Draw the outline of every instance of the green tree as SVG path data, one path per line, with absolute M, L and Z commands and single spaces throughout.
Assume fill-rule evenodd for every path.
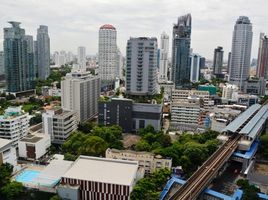
M 131 199 L 132 200 L 139 200 L 143 199 L 154 200 L 158 200 L 159 198 L 160 193 L 169 178 L 171 174 L 171 172 L 167 169 L 160 169 L 152 174 L 151 176 L 148 176 L 138 181 L 133 190 L 130 197 Z
M 259 151 L 262 158 L 267 159 L 268 157 L 268 134 L 265 134 L 261 136 L 260 139 L 260 146 Z
M 0 188 L 1 188 L 9 183 L 11 176 L 11 175 L 13 171 L 13 166 L 8 163 L 4 163 L 6 164 L 2 164 L 0 167 Z
M 11 200 L 16 199 L 18 197 L 23 193 L 23 187 L 22 183 L 21 183 L 14 181 L 12 182 L 11 182 L 7 184 L 1 188 L 1 194 L 6 198 L 4 199 Z
M 240 186 L 244 193 L 243 192 L 242 200 L 259 200 L 259 198 L 257 194 L 259 191 L 260 193 L 260 189 L 258 188 L 254 185 L 250 185 L 248 181 L 248 180 L 239 179 L 237 182 L 237 185 Z
M 78 125 L 78 131 L 80 131 L 84 133 L 90 133 L 94 126 L 95 125 L 91 122 L 80 122 Z
M 79 148 L 78 151 L 78 153 L 82 155 L 95 156 L 104 156 L 105 154 L 106 148 L 107 150 L 108 145 L 103 139 L 97 136 L 89 136 L 82 144 Z
M 142 139 L 136 144 L 135 149 L 137 151 L 150 151 L 151 149 L 151 148 L 150 144 L 146 141 Z
M 37 114 L 37 115 L 31 118 L 30 120 L 30 124 L 31 126 L 42 122 L 42 115 L 41 114 Z

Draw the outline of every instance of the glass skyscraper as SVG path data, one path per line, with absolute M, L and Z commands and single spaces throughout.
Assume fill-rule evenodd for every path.
M 175 85 L 175 87 L 179 89 L 184 88 L 189 88 L 191 84 L 190 81 L 190 54 L 191 32 L 191 16 L 192 15 L 188 14 L 178 18 L 178 23 L 173 25 L 173 31 L 172 52 L 172 79 Z
M 20 28 L 20 22 L 15 22 L 11 21 L 13 22 L 8 22 L 13 26 L 8 28 L 4 28 L 4 54 L 5 72 L 7 84 L 7 91 L 16 93 L 30 90 L 35 89 L 35 82 L 36 76 L 34 64 L 33 41 L 32 36 L 25 35 L 25 30 Z

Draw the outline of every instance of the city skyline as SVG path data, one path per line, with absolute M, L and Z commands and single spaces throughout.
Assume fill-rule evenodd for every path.
M 249 1 L 213 1 L 209 0 L 201 2 L 192 0 L 187 2 L 179 1 L 155 1 L 151 0 L 139 1 L 121 1 L 82 1 L 76 2 L 69 0 L 62 2 L 60 1 L 51 3 L 51 1 L 42 2 L 30 2 L 22 0 L 16 1 L 16 6 L 6 0 L 2 0 L 1 7 L 9 12 L 0 18 L 1 29 L 7 26 L 7 21 L 21 21 L 26 31 L 27 35 L 35 35 L 36 29 L 39 25 L 43 24 L 48 26 L 50 31 L 51 45 L 51 52 L 58 50 L 69 50 L 75 53 L 78 46 L 85 46 L 88 50 L 88 54 L 93 55 L 98 52 L 98 30 L 100 26 L 107 23 L 113 25 L 117 28 L 118 36 L 118 45 L 124 56 L 126 44 L 129 37 L 138 37 L 142 36 L 157 37 L 159 44 L 160 35 L 164 31 L 169 35 L 171 35 L 173 23 L 177 21 L 178 16 L 184 15 L 188 13 L 192 14 L 192 47 L 194 51 L 210 59 L 213 59 L 213 51 L 216 46 L 223 46 L 226 52 L 224 60 L 227 60 L 227 54 L 231 49 L 232 35 L 233 25 L 239 15 L 244 15 L 250 18 L 253 25 L 253 35 L 252 58 L 257 58 L 260 32 L 268 32 L 268 30 L 261 27 L 268 27 L 268 23 L 263 16 L 265 16 L 265 0 Z M 0 51 L 3 47 L 3 30 L 0 33 Z M 34 8 L 30 11 L 25 8 L 30 6 Z M 32 18 L 33 15 L 37 17 Z

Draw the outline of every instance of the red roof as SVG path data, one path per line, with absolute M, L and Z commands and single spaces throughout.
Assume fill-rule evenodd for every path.
M 102 29 L 111 29 L 116 30 L 116 29 L 113 25 L 107 24 L 104 25 L 99 28 Z

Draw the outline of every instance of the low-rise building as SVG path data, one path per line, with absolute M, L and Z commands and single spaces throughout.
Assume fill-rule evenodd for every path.
M 46 110 L 46 112 L 42 114 L 43 126 L 43 132 L 46 134 L 50 135 L 52 144 L 53 143 L 60 144 L 63 144 L 71 134 L 71 133 L 77 129 L 78 119 L 77 120 L 77 115 L 75 111 L 67 111 L 62 109 L 58 107 L 55 107 L 49 110 Z
M 172 93 L 172 102 L 174 102 L 178 100 L 183 100 L 188 98 L 189 97 L 195 96 L 202 100 L 203 102 L 203 107 L 206 109 L 208 109 L 214 106 L 214 102 L 211 97 L 209 91 L 190 90 L 189 90 L 173 90 Z
M 193 131 L 200 127 L 204 127 L 204 122 L 206 115 L 206 113 L 203 107 L 203 103 L 201 99 L 195 96 L 191 96 L 193 97 L 189 97 L 186 99 L 178 99 L 173 101 L 171 105 L 171 117 L 170 128 L 174 130 L 180 130 L 184 131 L 185 130 L 189 130 Z
M 163 168 L 167 168 L 171 170 L 172 163 L 172 159 L 170 158 L 162 158 L 162 156 L 153 154 L 154 153 L 146 152 L 140 152 L 128 150 L 122 150 L 112 149 L 108 148 L 106 151 L 106 155 L 105 153 L 106 158 L 119 159 L 123 160 L 138 161 L 139 163 L 139 167 L 144 168 L 145 173 L 148 174 L 152 173 L 159 169 Z
M 13 145 L 16 146 L 18 145 L 18 141 L 22 138 L 27 135 L 28 131 L 29 123 L 29 114 L 24 112 L 21 108 L 22 107 L 8 107 L 5 111 L 4 115 L 0 115 L 0 138 L 13 140 L 12 141 Z
M 48 134 L 39 133 L 35 133 L 33 134 L 29 134 L 23 138 L 18 142 L 19 156 L 21 158 L 22 158 L 30 160 L 37 160 L 41 158 L 47 153 L 50 146 L 51 146 L 51 142 L 50 137 Z
M 98 120 L 99 124 L 108 125 L 118 125 L 122 127 L 124 132 L 134 132 L 141 128 L 145 128 L 148 125 L 152 125 L 155 130 L 161 130 L 162 116 L 162 104 L 138 103 L 134 103 L 134 101 L 130 99 L 122 98 L 113 98 L 107 101 L 99 101 L 99 113 Z
M 239 89 L 237 85 L 227 84 L 225 85 L 224 85 L 222 89 L 223 89 L 222 92 L 222 98 L 227 99 L 233 99 L 233 94 L 237 92 L 238 92 Z
M 138 173 L 138 162 L 136 161 L 117 160 L 113 159 L 103 158 L 84 156 L 80 156 L 73 164 L 67 172 L 62 176 L 60 185 L 58 188 L 58 192 L 59 196 L 63 199 L 74 200 L 96 200 L 100 199 L 105 200 L 129 200 L 131 191 L 132 191 L 139 176 Z
M 0 165 L 2 165 L 4 163 L 8 163 L 14 166 L 18 163 L 17 162 L 16 149 L 13 147 L 12 142 L 11 140 L 5 139 L 0 138 Z

